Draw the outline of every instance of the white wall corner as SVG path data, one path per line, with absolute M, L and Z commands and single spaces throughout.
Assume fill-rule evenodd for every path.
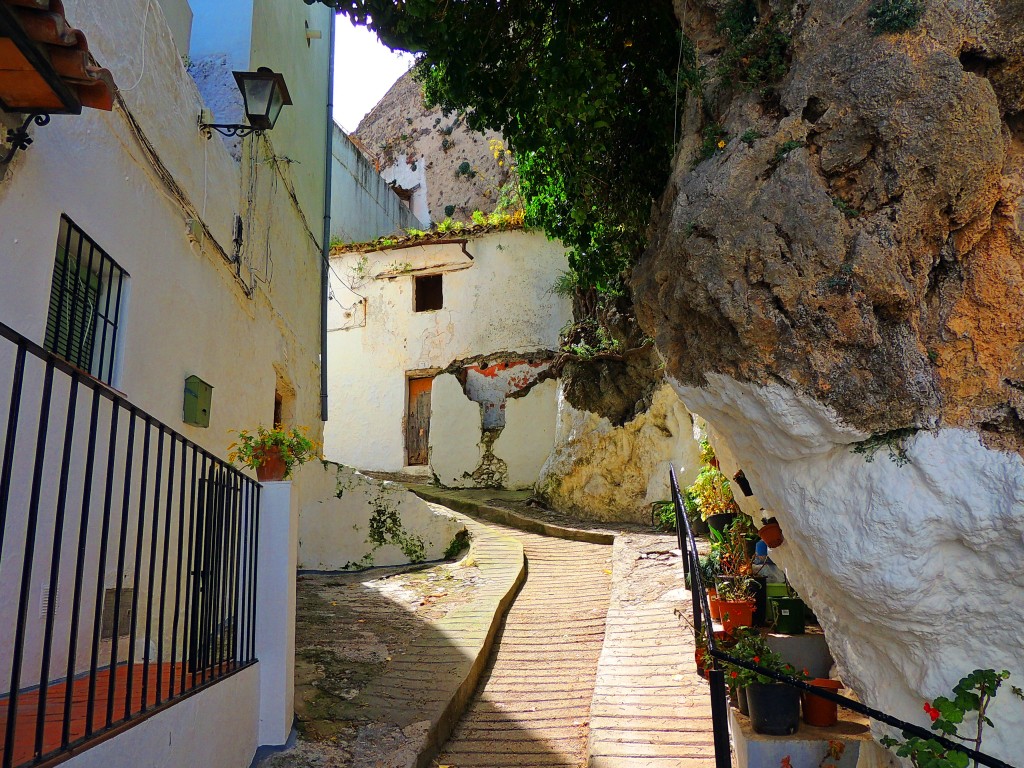
M 260 662 L 260 699 L 259 744 L 277 746 L 287 741 L 293 722 L 297 552 L 298 544 L 298 499 L 291 482 L 266 482 L 262 486 L 259 525 L 257 583 L 256 655 Z

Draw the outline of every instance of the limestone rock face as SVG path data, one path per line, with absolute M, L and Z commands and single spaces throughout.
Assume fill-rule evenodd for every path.
M 496 159 L 490 142 L 495 141 L 504 147 L 502 136 L 494 132 L 481 133 L 470 130 L 457 114 L 445 116 L 440 108 L 429 109 L 425 106 L 421 86 L 410 73 L 403 75 L 359 125 L 355 134 L 387 180 L 414 191 L 416 196 L 425 190 L 428 213 L 413 210 L 424 221 L 440 222 L 449 217 L 467 223 L 476 209 L 488 213 L 494 211 L 498 203 L 502 185 L 508 181 L 509 161 L 501 151 Z
M 983 431 L 991 444 L 1018 449 L 1024 444 L 1024 304 L 1024 207 L 1024 2 L 930 2 L 920 27 L 901 35 L 873 34 L 863 4 L 835 1 L 793 4 L 789 71 L 766 106 L 756 93 L 710 85 L 711 116 L 692 99 L 685 120 L 690 139 L 682 145 L 649 251 L 634 273 L 640 323 L 655 336 L 670 374 L 685 384 L 701 386 L 709 370 L 763 385 L 778 380 L 825 403 L 850 424 L 874 433 L 909 427 L 962 426 Z M 714 2 L 691 2 L 684 18 L 710 69 L 724 43 L 715 36 Z M 694 167 L 695 147 L 705 125 L 714 120 L 727 132 L 725 148 Z
M 700 99 L 690 97 L 683 117 L 685 137 L 652 231 L 651 247 L 634 271 L 633 286 L 640 322 L 653 337 L 685 406 L 706 419 L 745 473 L 758 500 L 780 520 L 787 542 L 774 554 L 821 619 L 844 679 L 869 704 L 926 725 L 920 702 L 945 693 L 973 668 L 1009 669 L 1017 686 L 1024 680 L 1020 562 L 1024 562 L 1024 211 L 1024 2 L 929 0 L 922 23 L 904 34 L 874 34 L 867 21 L 868 4 L 842 0 L 761 3 L 780 18 L 788 38 L 788 72 L 766 95 L 711 81 Z M 725 1 L 679 0 L 679 18 L 710 72 L 727 46 L 716 26 Z M 1017 761 L 1024 712 L 1007 689 L 990 712 L 997 728 L 985 733 L 985 752 Z M 699 163 L 702 131 L 715 122 L 722 136 Z
M 667 383 L 655 391 L 649 410 L 621 426 L 616 426 L 607 418 L 573 407 L 563 392 L 559 392 L 557 424 L 554 449 L 543 466 L 537 486 L 540 494 L 557 510 L 594 520 L 635 522 L 650 525 L 650 503 L 670 498 L 668 480 L 669 467 L 674 465 L 684 486 L 692 482 L 700 467 L 698 442 L 693 438 L 693 425 L 690 415 Z

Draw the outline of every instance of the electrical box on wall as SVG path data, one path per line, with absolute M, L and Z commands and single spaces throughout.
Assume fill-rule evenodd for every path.
M 205 428 L 209 427 L 212 404 L 212 386 L 193 374 L 186 378 L 184 392 L 183 421 L 188 424 Z

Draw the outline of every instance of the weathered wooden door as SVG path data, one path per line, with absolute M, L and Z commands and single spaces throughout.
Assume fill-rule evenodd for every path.
M 428 460 L 429 423 L 430 419 L 432 377 L 410 378 L 408 384 L 408 406 L 406 422 L 406 443 L 408 460 L 408 465 L 426 465 Z

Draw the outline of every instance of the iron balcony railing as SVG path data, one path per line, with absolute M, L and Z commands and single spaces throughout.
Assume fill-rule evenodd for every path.
M 96 379 L 0 323 L 0 649 L 0 767 L 11 768 L 40 764 L 79 748 L 255 662 L 256 570 L 260 486 L 128 401 Z
M 979 764 L 994 768 L 1015 768 L 1010 764 L 948 739 L 937 733 L 900 719 L 829 690 L 812 686 L 805 682 L 733 656 L 718 647 L 714 637 L 708 597 L 698 563 L 698 553 L 695 538 L 683 505 L 675 469 L 670 468 L 670 481 L 678 544 L 681 554 L 685 577 L 689 580 L 692 603 L 694 638 L 698 643 L 703 627 L 707 627 L 707 656 L 710 660 L 709 680 L 716 768 L 731 768 L 728 708 L 725 677 L 721 665 L 721 661 L 753 671 L 787 685 L 836 703 L 840 706 L 896 728 L 908 734 L 936 741 L 946 748 L 959 751 Z

